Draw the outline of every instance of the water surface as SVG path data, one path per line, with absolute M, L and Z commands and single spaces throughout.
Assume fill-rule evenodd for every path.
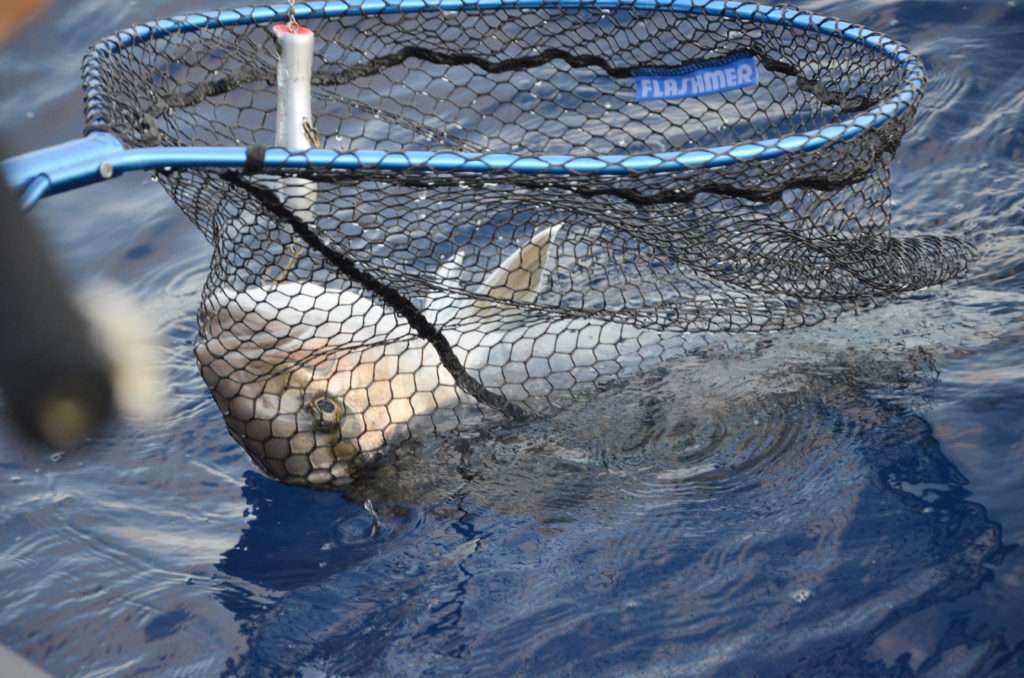
M 1024 538 L 1024 321 L 1024 3 L 849 1 L 799 4 L 884 30 L 922 55 L 932 77 L 924 104 L 893 168 L 896 230 L 960 235 L 978 248 L 978 258 L 966 279 L 827 326 L 722 348 L 606 387 L 592 399 L 545 421 L 404 446 L 397 461 L 344 496 L 283 486 L 258 474 L 229 436 L 193 364 L 194 312 L 210 252 L 205 242 L 148 177 L 134 176 L 48 200 L 35 212 L 75 282 L 101 273 L 134 289 L 160 324 L 167 342 L 163 359 L 175 383 L 165 422 L 153 430 L 122 426 L 69 453 L 53 455 L 5 435 L 0 456 L 0 640 L 56 674 L 293 675 L 1021 675 L 1024 671 L 1024 558 L 1017 546 Z M 78 61 L 92 40 L 131 23 L 208 6 L 208 0 L 61 1 L 1 52 L 0 115 L 7 145 L 20 152 L 76 136 L 81 127 Z M 378 508 L 379 526 L 361 506 L 366 498 Z

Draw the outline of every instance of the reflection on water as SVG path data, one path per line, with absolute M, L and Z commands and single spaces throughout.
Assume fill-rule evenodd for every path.
M 429 674 L 858 675 L 1021 675 L 1024 671 L 1024 555 L 1014 546 L 1024 539 L 1021 315 L 1024 261 L 1024 191 L 1020 47 L 1024 34 L 1024 3 L 824 0 L 799 4 L 874 26 L 908 42 L 930 67 L 931 87 L 893 170 L 898 229 L 964 235 L 980 253 L 965 281 L 806 332 L 731 340 L 689 360 L 616 384 L 558 416 L 466 437 L 410 442 L 345 496 L 287 487 L 258 475 L 225 430 L 193 363 L 194 313 L 210 250 L 149 178 L 130 177 L 47 201 L 37 212 L 75 278 L 102 272 L 135 289 L 161 324 L 174 391 L 165 420 L 154 428 L 113 430 L 79 451 L 51 457 L 7 437 L 0 455 L 0 640 L 57 674 Z M 23 150 L 79 133 L 78 60 L 88 43 L 126 23 L 206 6 L 206 0 L 60 2 L 0 57 L 9 75 L 0 111 L 7 136 Z M 378 531 L 362 503 L 369 498 L 382 518 Z

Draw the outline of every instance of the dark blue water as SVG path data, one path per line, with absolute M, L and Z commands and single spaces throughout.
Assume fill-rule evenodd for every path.
M 980 253 L 967 279 L 825 327 L 726 348 L 610 387 L 570 411 L 531 425 L 408 446 L 397 462 L 344 496 L 287 487 L 258 475 L 229 436 L 198 375 L 191 353 L 195 310 L 210 250 L 150 178 L 133 176 L 49 200 L 36 211 L 74 281 L 110 277 L 135 290 L 167 338 L 163 358 L 174 385 L 164 421 L 151 427 L 125 426 L 62 456 L 34 449 L 5 435 L 0 461 L 0 640 L 58 675 L 593 675 L 1024 676 L 1024 365 L 1024 2 L 801 2 L 799 4 L 878 28 L 911 45 L 932 74 L 927 98 L 894 166 L 895 224 L 900 232 L 956 233 L 976 245 Z M 126 24 L 207 6 L 193 1 L 64 0 L 1 52 L 0 115 L 6 141 L 20 152 L 78 135 L 81 124 L 77 63 L 90 42 Z M 361 505 L 368 497 L 382 514 L 378 526 Z

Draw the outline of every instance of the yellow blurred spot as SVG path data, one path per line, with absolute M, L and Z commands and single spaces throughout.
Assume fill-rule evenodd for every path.
M 45 401 L 40 409 L 38 422 L 40 431 L 48 445 L 57 449 L 67 448 L 82 443 L 92 429 L 93 422 L 89 407 L 79 399 L 61 397 Z

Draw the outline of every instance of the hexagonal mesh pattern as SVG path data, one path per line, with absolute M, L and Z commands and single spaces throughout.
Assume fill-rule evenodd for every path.
M 342 158 L 364 150 L 360 166 L 341 170 L 293 156 L 287 174 L 254 161 L 247 168 L 167 170 L 158 177 L 215 248 L 200 314 L 199 363 L 232 432 L 263 470 L 288 482 L 341 486 L 389 445 L 417 432 L 471 425 L 494 411 L 513 418 L 553 406 L 595 384 L 687 349 L 690 336 L 708 332 L 755 332 L 800 327 L 958 276 L 971 253 L 959 239 L 892 236 L 889 229 L 889 164 L 917 102 L 849 135 L 853 120 L 899 94 L 917 61 L 807 26 L 776 22 L 704 12 L 507 7 L 503 9 L 352 14 L 303 20 L 317 35 L 313 106 L 318 145 Z M 130 31 L 98 46 L 85 63 L 90 124 L 114 132 L 128 146 L 271 146 L 274 141 L 276 48 L 268 24 L 213 19 L 198 28 L 186 21 Z M 759 86 L 675 101 L 638 101 L 633 76 L 641 69 L 677 69 L 738 53 L 758 59 Z M 801 134 L 809 149 L 744 160 L 744 144 L 775 149 L 778 138 Z M 574 172 L 574 159 L 597 158 L 598 173 Z M 699 151 L 707 158 L 695 167 L 678 161 L 678 153 Z M 524 174 L 509 160 L 524 157 L 542 170 Z M 445 153 L 446 162 L 422 163 L 417 152 Z M 380 158 L 398 159 L 413 167 L 393 171 Z M 628 164 L 628 155 L 648 158 L 643 172 Z

